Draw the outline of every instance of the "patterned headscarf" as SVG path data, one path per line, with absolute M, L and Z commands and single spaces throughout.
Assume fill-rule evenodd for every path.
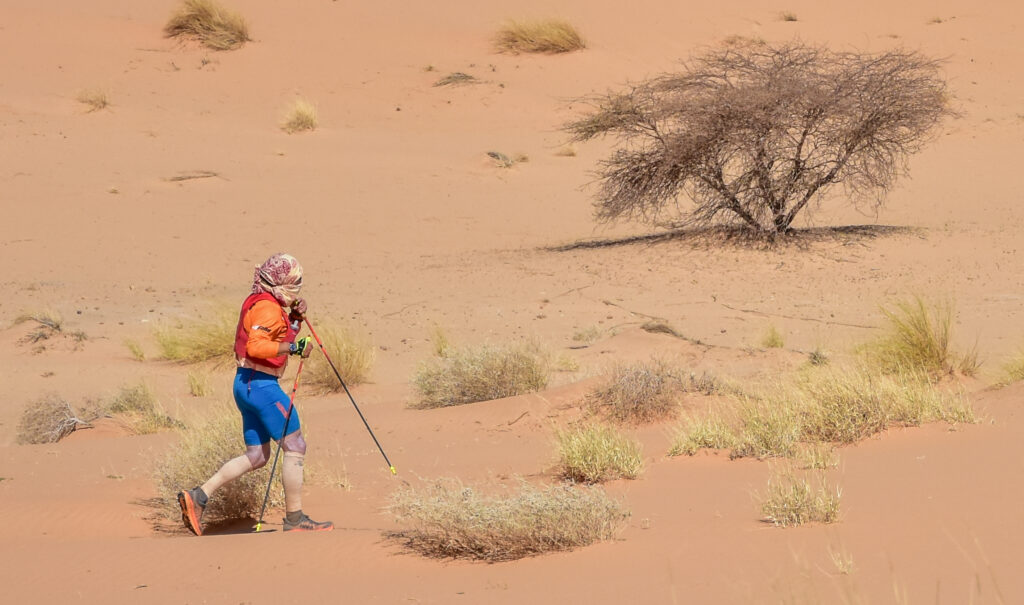
M 294 302 L 301 288 L 303 270 L 297 259 L 288 254 L 280 253 L 272 256 L 261 265 L 256 267 L 252 289 L 252 293 L 256 294 L 264 292 L 271 294 L 282 306 L 288 307 Z

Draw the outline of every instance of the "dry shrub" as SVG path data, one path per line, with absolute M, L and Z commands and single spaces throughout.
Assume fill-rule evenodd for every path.
M 281 125 L 282 130 L 290 134 L 298 132 L 315 130 L 318 124 L 318 120 L 316 107 L 308 101 L 302 99 L 298 99 L 287 109 L 285 120 Z
M 735 447 L 738 442 L 734 429 L 718 413 L 713 413 L 701 418 L 688 418 L 676 432 L 672 445 L 668 453 L 669 456 L 688 455 L 693 455 L 701 449 L 729 449 Z
M 104 91 L 99 89 L 90 89 L 80 91 L 76 96 L 76 100 L 88 106 L 90 113 L 104 109 L 110 105 L 108 94 Z
M 675 368 L 663 360 L 655 359 L 649 362 L 616 366 L 605 384 L 593 390 L 587 397 L 588 404 L 594 410 L 615 421 L 634 423 L 652 422 L 672 416 L 676 411 L 683 395 L 689 392 L 713 393 L 718 387 L 716 379 L 707 374 L 698 375 Z
M 478 81 L 474 76 L 461 72 L 454 72 L 436 81 L 433 86 L 438 87 L 453 85 L 457 85 L 477 83 Z
M 44 309 L 18 315 L 14 320 L 13 324 L 18 325 L 30 321 L 35 322 L 37 327 L 24 337 L 24 341 L 30 343 L 36 343 L 40 341 L 46 340 L 55 335 L 61 334 L 63 330 L 63 320 L 61 315 L 58 311 L 51 309 Z
M 798 214 L 823 199 L 830 188 L 842 184 L 847 194 L 835 197 L 852 204 L 881 204 L 887 191 L 906 170 L 907 159 L 933 137 L 943 119 L 954 114 L 939 62 L 916 52 L 896 49 L 878 53 L 837 51 L 796 41 L 776 45 L 741 40 L 724 48 L 707 50 L 685 62 L 679 71 L 627 86 L 622 90 L 579 100 L 594 110 L 564 127 L 576 143 L 607 136 L 617 142 L 609 156 L 598 165 L 599 188 L 594 211 L 597 221 L 636 220 L 669 227 L 736 225 L 766 240 L 790 231 Z M 693 205 L 682 203 L 681 197 L 690 197 Z
M 68 402 L 55 394 L 48 394 L 31 402 L 23 412 L 18 425 L 16 442 L 20 444 L 32 444 L 55 443 L 75 430 L 80 427 L 91 427 L 89 421 L 79 418 L 73 410 Z
M 154 395 L 147 385 L 141 383 L 137 385 L 124 387 L 104 407 L 105 411 L 116 416 L 126 428 L 135 434 L 151 434 L 163 429 L 172 428 L 183 428 L 183 424 L 164 413 L 155 399 Z
M 560 461 L 560 473 L 563 478 L 580 483 L 598 483 L 619 478 L 634 479 L 640 474 L 643 464 L 640 446 L 638 442 L 621 434 L 613 427 L 605 426 L 589 426 L 556 432 L 557 443 Z
M 317 331 L 331 360 L 347 385 L 351 386 L 367 382 L 374 359 L 374 349 L 364 336 L 344 326 L 327 323 Z M 313 343 L 316 348 L 305 362 L 300 383 L 308 386 L 315 392 L 320 394 L 341 391 L 343 387 L 329 364 L 317 345 Z
M 161 352 L 161 356 L 165 359 L 182 363 L 197 363 L 207 361 L 226 362 L 233 359 L 235 334 L 237 328 L 238 312 L 231 307 L 225 305 L 209 309 L 200 319 L 183 321 L 173 326 L 163 326 L 156 329 L 154 335 Z
M 602 335 L 602 330 L 596 326 L 592 326 L 585 329 L 578 330 L 572 335 L 572 340 L 576 342 L 581 342 L 588 345 L 599 339 Z
M 641 329 L 650 333 L 662 333 L 682 339 L 687 339 L 684 335 L 676 329 L 668 322 L 664 320 L 650 320 L 641 325 Z
M 428 557 L 473 559 L 493 562 L 514 560 L 547 552 L 569 550 L 613 537 L 629 515 L 618 502 L 608 497 L 600 487 L 568 485 L 537 487 L 521 482 L 517 491 L 493 496 L 484 495 L 456 480 L 439 480 L 423 488 L 404 487 L 393 496 L 390 507 L 398 522 L 408 524 L 411 528 L 388 533 L 389 537 L 403 541 L 408 548 Z
M 770 479 L 767 492 L 762 499 L 761 509 L 765 519 L 777 526 L 786 527 L 812 522 L 831 523 L 838 521 L 841 496 L 841 489 L 828 486 L 823 474 L 818 476 L 813 486 L 807 478 L 796 474 L 790 470 L 785 470 L 776 474 Z
M 420 401 L 413 407 L 428 408 L 442 407 L 503 398 L 541 390 L 547 386 L 550 372 L 550 360 L 548 355 L 540 350 L 534 343 L 516 346 L 492 346 L 486 345 L 476 348 L 448 348 L 446 356 L 422 363 L 415 374 L 414 383 L 420 394 Z
M 181 442 L 162 459 L 157 461 L 154 471 L 162 509 L 170 519 L 181 517 L 176 495 L 179 491 L 201 485 L 229 460 L 243 454 L 245 450 L 239 413 L 233 405 L 218 404 L 209 419 L 181 432 Z M 269 477 L 270 463 L 263 468 L 245 474 L 221 488 L 211 497 L 203 519 L 204 523 L 243 518 L 254 518 L 259 512 Z M 283 489 L 277 480 L 272 487 L 269 507 L 275 507 L 283 505 Z
M 248 27 L 243 17 L 237 13 L 226 9 L 213 0 L 183 0 L 182 4 L 164 27 L 165 34 L 169 37 L 181 36 L 197 40 L 205 46 L 215 50 L 230 50 L 238 48 L 251 39 L 248 33 Z
M 495 47 L 500 52 L 518 53 L 522 52 L 533 53 L 563 53 L 585 48 L 586 44 L 582 37 L 574 27 L 566 21 L 559 19 L 548 19 L 533 21 L 509 21 L 499 30 L 495 38 Z

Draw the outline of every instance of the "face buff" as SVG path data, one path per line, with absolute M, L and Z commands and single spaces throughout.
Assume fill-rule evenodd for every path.
M 298 261 L 291 255 L 280 253 L 272 256 L 261 265 L 256 268 L 252 290 L 254 294 L 264 292 L 271 294 L 283 307 L 289 307 L 297 297 L 301 287 L 303 270 Z

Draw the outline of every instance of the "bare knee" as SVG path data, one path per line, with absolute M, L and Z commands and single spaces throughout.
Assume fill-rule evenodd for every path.
M 248 446 L 245 454 L 251 464 L 253 469 L 258 469 L 266 465 L 269 456 L 270 444 L 268 443 L 259 446 Z
M 302 435 L 300 430 L 287 435 L 282 441 L 282 448 L 288 452 L 294 452 L 305 455 L 306 451 L 306 443 Z

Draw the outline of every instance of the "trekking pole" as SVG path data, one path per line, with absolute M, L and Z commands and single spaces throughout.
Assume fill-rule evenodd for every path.
M 383 457 L 390 470 L 393 475 L 397 473 L 396 469 L 390 462 L 384 451 L 358 406 L 348 388 L 337 369 L 330 358 L 322 342 L 310 322 L 306 317 L 305 322 L 311 333 L 342 386 L 358 414 Z
M 277 461 L 281 451 L 283 440 L 289 425 L 294 403 L 295 396 L 304 361 L 304 359 L 300 359 L 292 391 L 284 425 L 281 437 L 278 442 L 278 446 L 274 458 L 259 518 L 256 527 L 256 533 L 260 531 L 263 520 L 263 516 L 268 502 L 272 481 L 275 473 Z

